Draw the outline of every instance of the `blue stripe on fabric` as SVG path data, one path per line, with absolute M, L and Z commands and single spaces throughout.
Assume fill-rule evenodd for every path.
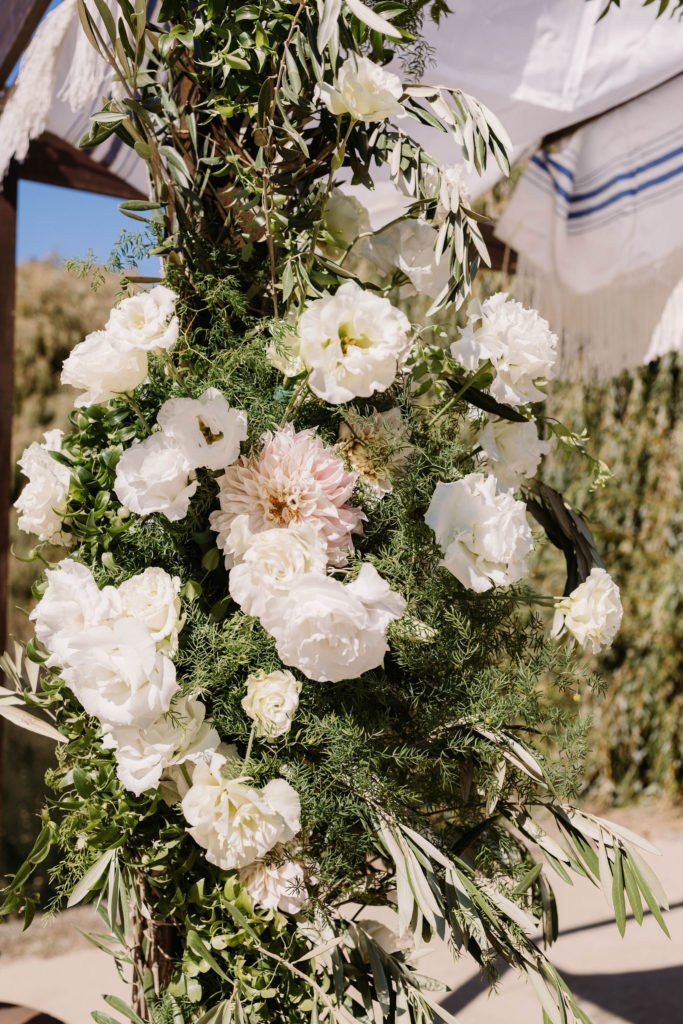
M 629 196 L 634 196 L 652 187 L 674 178 L 683 173 L 683 165 L 640 185 L 629 189 L 625 189 L 619 192 L 598 204 L 583 210 L 569 211 L 568 216 L 569 220 L 581 218 L 590 215 L 608 207 L 623 198 Z
M 537 154 L 532 158 L 532 162 L 544 171 L 551 179 L 557 193 L 572 203 L 581 202 L 593 198 L 619 182 L 635 177 L 638 173 L 643 173 L 672 159 L 683 154 L 683 146 L 680 146 L 664 154 L 625 172 L 615 175 L 604 183 L 586 192 L 573 194 L 562 188 L 548 170 L 548 164 L 567 176 L 572 182 L 574 177 L 572 172 L 546 154 L 541 159 Z M 630 194 L 627 192 L 619 194 Z

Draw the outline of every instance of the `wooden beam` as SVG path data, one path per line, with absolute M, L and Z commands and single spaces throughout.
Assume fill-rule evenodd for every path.
M 26 159 L 17 168 L 18 178 L 62 187 L 112 196 L 123 199 L 147 199 L 145 195 L 112 172 L 105 166 L 90 158 L 85 151 L 79 149 L 50 132 L 46 132 L 31 142 Z
M 480 228 L 491 259 L 491 270 L 512 274 L 516 272 L 517 264 L 517 252 L 494 236 L 495 224 L 490 222 L 480 224 Z M 480 266 L 485 269 L 483 262 Z
M 0 20 L 0 88 L 4 87 L 10 74 L 20 57 L 48 7 L 50 0 L 1 0 L 2 12 Z

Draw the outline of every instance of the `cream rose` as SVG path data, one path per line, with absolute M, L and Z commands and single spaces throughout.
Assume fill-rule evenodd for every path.
M 502 419 L 493 419 L 488 422 L 479 434 L 478 443 L 485 457 L 484 468 L 494 474 L 502 489 L 515 490 L 520 486 L 520 478 L 527 478 L 534 475 L 543 455 L 547 454 L 551 449 L 551 443 L 539 439 L 535 421 L 519 422 L 512 422 Z
M 399 100 L 403 93 L 403 89 L 400 79 L 366 57 L 361 57 L 354 54 L 346 59 L 340 68 L 333 86 L 324 83 L 320 90 L 323 101 L 332 114 L 339 115 L 349 114 L 352 118 L 369 123 L 382 121 L 389 117 L 405 117 L 405 112 Z
M 497 492 L 495 477 L 473 472 L 455 483 L 437 483 L 425 520 L 434 532 L 439 546 L 445 555 L 442 564 L 466 587 L 477 592 L 484 592 L 494 586 L 506 586 L 521 579 L 526 569 L 524 559 L 533 547 L 532 535 L 526 517 L 525 505 L 508 494 Z
M 261 619 L 263 626 L 276 640 L 278 655 L 284 663 L 297 668 L 312 680 L 334 682 L 355 678 L 380 665 L 388 649 L 386 631 L 390 622 L 400 617 L 405 609 L 405 600 L 394 592 L 371 564 L 364 564 L 355 582 L 347 585 L 324 575 L 307 574 L 297 580 L 286 597 L 276 598 L 269 602 Z
M 49 452 L 61 452 L 62 430 L 53 430 L 44 433 L 44 443 L 33 442 L 25 450 L 17 463 L 28 480 L 14 506 L 19 513 L 17 524 L 22 531 L 35 534 L 39 540 L 57 544 L 70 544 L 71 536 L 62 533 L 62 519 L 60 511 L 65 505 L 69 489 L 71 473 L 69 468 L 53 458 Z
M 246 713 L 254 723 L 255 735 L 272 739 L 282 735 L 289 731 L 298 706 L 301 684 L 289 670 L 280 670 L 268 673 L 259 671 L 248 676 L 246 684 L 247 692 L 241 703 Z
M 118 395 L 132 391 L 146 379 L 148 370 L 147 355 L 145 351 L 131 347 L 115 330 L 105 330 L 91 333 L 73 349 L 63 364 L 61 382 L 83 390 L 73 404 L 78 407 L 107 402 Z
M 308 893 L 305 885 L 303 868 L 299 862 L 287 860 L 280 864 L 256 862 L 240 870 L 239 875 L 248 892 L 254 906 L 270 909 L 275 909 L 288 914 L 297 914 L 308 898 Z
M 183 452 L 168 438 L 162 433 L 155 433 L 123 452 L 117 466 L 114 487 L 115 492 L 121 504 L 138 515 L 145 516 L 157 512 L 163 513 L 170 521 L 178 521 L 186 516 L 191 498 L 197 489 L 197 481 L 190 482 L 190 468 Z
M 130 347 L 144 352 L 169 349 L 178 338 L 179 324 L 174 314 L 177 295 L 166 286 L 159 285 L 151 289 L 122 300 L 111 312 L 106 326 L 117 333 Z
M 123 616 L 135 619 L 146 625 L 159 649 L 172 656 L 178 648 L 178 634 L 184 622 L 181 612 L 180 591 L 180 577 L 172 577 L 159 567 L 148 567 L 144 572 L 133 577 L 122 583 L 118 589 Z
M 219 390 L 215 388 L 208 388 L 198 399 L 186 398 L 176 398 L 168 400 L 161 407 L 156 418 L 164 434 L 173 440 L 174 445 L 183 453 L 190 468 L 205 467 L 212 470 L 221 470 L 235 461 L 240 453 L 240 443 L 247 439 L 247 416 L 244 411 L 231 408 Z
M 570 595 L 557 601 L 553 633 L 560 636 L 567 629 L 584 649 L 589 649 L 595 654 L 599 653 L 603 648 L 611 646 L 621 624 L 623 613 L 619 589 L 606 571 L 601 568 L 593 568 L 587 579 L 572 591 Z
M 360 396 L 366 397 L 390 387 L 403 367 L 411 347 L 410 324 L 406 316 L 386 299 L 366 291 L 354 282 L 346 282 L 335 293 L 310 302 L 298 321 L 299 355 L 309 373 L 309 386 L 314 393 L 331 404 L 339 404 Z
M 224 871 L 243 868 L 264 856 L 278 844 L 290 841 L 300 830 L 300 802 L 297 792 L 283 779 L 275 779 L 260 790 L 250 786 L 247 779 L 226 777 L 223 772 L 231 766 L 224 756 L 217 753 L 207 762 L 198 762 L 194 769 L 192 785 L 182 800 L 182 811 L 190 827 L 188 831 L 198 845 L 206 851 L 206 859 Z

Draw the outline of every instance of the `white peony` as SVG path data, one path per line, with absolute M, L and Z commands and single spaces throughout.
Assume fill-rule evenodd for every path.
M 532 534 L 526 518 L 526 506 L 508 493 L 498 493 L 495 478 L 479 473 L 472 473 L 457 482 L 437 483 L 425 520 L 434 532 L 438 543 L 445 556 L 441 563 L 466 587 L 477 592 L 484 592 L 494 586 L 506 586 L 521 579 L 525 572 L 524 559 L 533 547 Z
M 261 619 L 263 626 L 276 640 L 278 655 L 284 663 L 297 668 L 312 680 L 334 682 L 355 678 L 367 671 L 380 665 L 388 649 L 386 631 L 390 622 L 400 617 L 405 609 L 405 600 L 391 589 L 372 565 L 366 563 L 353 583 L 346 585 L 330 577 L 312 574 L 300 577 L 291 588 L 288 595 L 269 602 Z
M 47 586 L 40 601 L 30 614 L 30 619 L 34 622 L 36 637 L 50 653 L 49 666 L 60 666 L 67 663 L 72 639 L 110 620 L 121 617 L 121 606 L 118 592 L 114 587 L 108 586 L 100 590 L 90 570 L 85 565 L 65 558 L 56 568 L 46 570 Z
M 176 652 L 178 645 L 178 634 L 184 622 L 181 612 L 180 591 L 180 577 L 172 577 L 160 567 L 148 567 L 144 572 L 128 579 L 118 589 L 123 616 L 135 619 L 146 625 L 159 649 L 171 655 Z
M 268 864 L 258 861 L 240 870 L 239 875 L 248 892 L 254 906 L 270 909 L 276 909 L 289 914 L 297 914 L 309 896 L 305 885 L 303 868 L 299 862 L 288 860 L 280 864 L 272 863 Z
M 386 299 L 366 291 L 353 281 L 342 285 L 335 293 L 309 303 L 298 322 L 299 355 L 309 373 L 309 386 L 316 395 L 331 404 L 340 404 L 359 396 L 368 397 L 391 386 L 402 368 L 411 348 L 410 324 L 406 316 Z
M 136 514 L 144 516 L 161 511 L 171 522 L 183 519 L 187 513 L 190 501 L 197 488 L 197 482 L 189 479 L 190 468 L 184 453 L 168 438 L 162 432 L 151 435 L 123 452 L 117 466 L 114 489 L 121 504 Z
M 345 421 L 340 425 L 338 448 L 348 461 L 363 483 L 380 498 L 393 491 L 393 478 L 402 471 L 414 449 L 409 443 L 410 430 L 402 418 L 399 407 L 394 407 L 384 412 L 373 411 L 369 416 L 361 416 L 349 410 Z
M 111 311 L 106 327 L 114 331 L 132 348 L 145 352 L 168 349 L 177 341 L 179 330 L 178 319 L 174 315 L 177 296 L 172 290 L 162 284 L 123 300 Z
M 331 235 L 334 246 L 346 251 L 359 236 L 371 230 L 370 219 L 368 210 L 355 196 L 347 195 L 339 188 L 334 188 L 329 194 L 323 218 L 323 227 Z
M 593 568 L 587 579 L 572 591 L 570 595 L 557 601 L 553 634 L 558 635 L 567 630 L 572 634 L 583 648 L 590 649 L 595 655 L 603 648 L 611 645 L 620 627 L 623 614 L 619 589 L 606 571 L 601 568 Z
M 76 345 L 63 364 L 61 382 L 83 390 L 74 403 L 76 407 L 107 402 L 118 395 L 131 392 L 148 376 L 147 354 L 144 350 L 133 348 L 114 330 L 92 332 L 81 342 Z
M 17 463 L 28 480 L 14 506 L 19 513 L 18 526 L 22 531 L 35 534 L 39 540 L 57 544 L 68 544 L 71 540 L 70 535 L 61 533 L 62 519 L 59 510 L 64 507 L 68 493 L 71 473 L 68 467 L 56 461 L 49 452 L 61 452 L 62 430 L 53 430 L 44 433 L 44 443 L 33 442 L 25 450 Z
M 404 273 L 416 291 L 434 298 L 443 290 L 449 278 L 449 267 L 447 254 L 437 264 L 434 249 L 438 233 L 433 226 L 420 219 L 408 218 L 392 224 L 372 237 L 368 245 L 369 257 L 374 266 L 383 274 L 393 274 L 395 268 Z
M 233 554 L 238 564 L 230 571 L 229 588 L 232 597 L 247 615 L 261 616 L 268 602 L 275 597 L 286 594 L 299 577 L 306 573 L 324 573 L 327 565 L 326 547 L 319 531 L 312 524 L 292 522 L 287 528 L 277 528 L 257 533 L 251 533 L 248 526 L 249 516 L 241 515 L 234 519 L 227 543 L 227 550 Z
M 195 697 L 181 696 L 172 703 L 171 709 L 143 729 L 134 725 L 115 727 L 106 731 L 103 740 L 104 745 L 114 749 L 117 766 L 117 775 L 124 787 L 136 795 L 149 790 L 158 788 L 164 771 L 171 766 L 177 766 L 205 751 L 214 751 L 221 741 L 217 732 L 205 718 L 206 709 L 203 703 Z
M 231 408 L 219 390 L 215 388 L 208 388 L 198 399 L 186 398 L 176 398 L 168 400 L 161 406 L 157 418 L 164 434 L 172 439 L 175 446 L 183 453 L 190 468 L 205 467 L 212 470 L 221 470 L 236 460 L 240 453 L 240 443 L 247 439 L 247 416 L 244 411 Z
M 451 355 L 467 369 L 474 371 L 486 360 L 491 360 L 494 372 L 494 378 L 490 388 L 491 394 L 498 401 L 515 405 L 544 400 L 545 396 L 536 385 L 554 377 L 556 372 L 557 346 L 558 339 L 551 331 L 546 321 L 534 310 L 524 308 L 518 301 L 508 301 L 507 293 L 498 293 L 481 304 L 476 300 L 470 304 L 468 311 L 470 322 L 463 330 L 460 339 L 451 345 Z
M 205 849 L 207 860 L 223 870 L 231 870 L 245 867 L 266 854 L 278 844 L 289 842 L 300 830 L 300 801 L 297 793 L 283 778 L 275 779 L 260 790 L 250 786 L 247 779 L 225 777 L 223 772 L 230 763 L 224 756 L 216 752 L 209 762 L 200 761 L 194 768 L 192 785 L 182 800 L 182 811 L 190 827 L 188 831 L 198 845 Z
M 260 671 L 249 675 L 246 682 L 247 692 L 241 703 L 247 715 L 253 720 L 255 734 L 261 737 L 274 738 L 285 734 L 289 730 L 298 705 L 301 684 L 289 670 L 279 670 L 268 673 Z
M 535 421 L 513 422 L 503 419 L 493 419 L 488 422 L 479 434 L 478 443 L 486 457 L 484 464 L 485 469 L 494 474 L 501 488 L 507 490 L 516 490 L 520 484 L 520 478 L 527 478 L 533 476 L 543 456 L 551 450 L 551 442 L 539 440 Z
M 352 118 L 369 123 L 381 121 L 393 116 L 400 118 L 405 116 L 404 109 L 399 101 L 403 93 L 403 89 L 400 79 L 366 57 L 360 57 L 354 54 L 346 59 L 340 68 L 333 86 L 324 83 L 319 89 L 323 101 L 332 114 L 339 115 L 349 114 Z
M 173 696 L 179 690 L 174 664 L 164 655 L 159 653 L 147 627 L 133 619 L 121 618 L 108 625 L 95 626 L 69 638 L 68 660 L 62 667 L 62 675 L 87 713 L 112 726 L 132 725 L 142 729 L 169 710 Z

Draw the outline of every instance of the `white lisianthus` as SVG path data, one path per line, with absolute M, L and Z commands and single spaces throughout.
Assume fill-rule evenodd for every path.
M 334 244 L 340 249 L 348 249 L 359 236 L 371 230 L 370 219 L 368 210 L 355 196 L 347 195 L 339 188 L 334 188 L 329 194 L 323 219 L 323 226 L 332 237 Z
M 221 754 L 215 753 L 209 762 L 198 761 L 194 769 L 192 785 L 182 800 L 182 811 L 190 827 L 188 831 L 197 844 L 205 850 L 207 860 L 225 871 L 245 867 L 264 856 L 278 844 L 290 841 L 300 830 L 300 802 L 297 792 L 282 778 L 273 780 L 260 790 L 250 786 L 247 779 L 225 777 L 224 771 L 231 763 Z
M 406 316 L 386 299 L 366 291 L 354 282 L 348 281 L 334 293 L 309 303 L 298 322 L 299 355 L 309 373 L 309 386 L 317 396 L 334 405 L 349 401 L 359 396 L 366 397 L 390 387 L 403 366 L 411 348 L 410 324 Z
M 292 523 L 286 528 L 277 528 L 257 533 L 250 533 L 248 525 L 248 516 L 242 515 L 234 520 L 228 540 L 228 549 L 239 563 L 230 570 L 229 590 L 232 597 L 247 615 L 261 616 L 268 602 L 274 598 L 286 594 L 298 578 L 305 573 L 324 573 L 327 565 L 326 550 L 318 529 L 308 523 Z
M 477 473 L 472 473 L 453 483 L 437 483 L 425 520 L 434 532 L 439 546 L 444 554 L 442 564 L 466 587 L 477 592 L 487 591 L 493 586 L 507 586 L 522 578 L 526 569 L 524 559 L 533 547 L 532 534 L 526 518 L 525 503 L 516 500 L 508 493 L 497 492 L 495 477 Z
M 178 318 L 174 315 L 177 296 L 172 290 L 162 284 L 125 299 L 112 309 L 106 327 L 113 330 L 132 348 L 145 352 L 169 349 L 178 338 L 179 328 Z
M 478 443 L 486 457 L 484 468 L 494 474 L 503 490 L 516 490 L 520 484 L 520 478 L 527 478 L 533 476 L 543 456 L 551 450 L 551 442 L 539 440 L 536 424 L 533 420 L 524 422 L 513 422 L 503 419 L 493 419 L 488 422 L 478 436 Z
M 494 378 L 490 390 L 493 397 L 498 401 L 515 405 L 521 405 L 546 399 L 536 385 L 556 376 L 557 336 L 551 332 L 548 324 L 535 310 L 527 309 L 518 302 L 509 300 L 507 293 L 498 293 L 481 304 L 476 300 L 470 304 L 468 311 L 470 322 L 463 330 L 460 339 L 451 345 L 451 355 L 467 369 L 474 371 L 486 360 L 490 360 L 494 371 Z
M 174 664 L 164 655 L 159 653 L 148 628 L 134 619 L 121 618 L 108 625 L 99 625 L 71 637 L 69 641 L 68 662 L 62 666 L 62 676 L 86 711 L 107 725 L 145 727 L 169 710 L 173 696 L 179 690 Z
M 289 670 L 279 670 L 268 673 L 260 671 L 249 675 L 246 682 L 247 692 L 241 703 L 247 715 L 253 720 L 255 734 L 260 737 L 275 738 L 289 731 L 298 706 L 301 684 Z
M 553 635 L 560 635 L 567 629 L 584 649 L 590 649 L 594 654 L 611 645 L 620 627 L 623 614 L 619 589 L 606 571 L 601 568 L 593 568 L 586 580 L 573 590 L 569 596 L 557 600 L 555 620 L 553 626 Z
M 248 892 L 254 906 L 270 909 L 276 909 L 289 914 L 297 914 L 309 896 L 304 881 L 304 874 L 302 866 L 299 862 L 288 860 L 280 864 L 272 863 L 268 864 L 258 861 L 240 870 L 239 875 Z
M 215 388 L 208 388 L 198 399 L 186 398 L 176 398 L 168 400 L 161 406 L 157 418 L 164 434 L 173 439 L 173 443 L 184 455 L 190 469 L 205 467 L 212 470 L 220 470 L 231 464 L 240 455 L 240 443 L 247 439 L 247 416 L 244 411 L 231 408 L 219 390 Z
M 187 513 L 190 501 L 197 488 L 197 481 L 190 481 L 190 468 L 185 455 L 163 432 L 157 432 L 123 452 L 117 466 L 114 487 L 115 492 L 121 504 L 136 514 L 144 516 L 157 512 L 163 513 L 171 522 L 183 519 Z
M 171 766 L 181 765 L 187 760 L 205 751 L 214 751 L 221 741 L 217 732 L 205 718 L 206 709 L 203 703 L 195 697 L 182 696 L 175 700 L 169 710 L 143 729 L 138 728 L 134 725 L 114 727 L 106 731 L 103 740 L 104 745 L 114 749 L 117 766 L 117 776 L 125 788 L 137 795 L 149 790 L 158 788 L 164 771 Z
M 147 378 L 148 369 L 147 354 L 144 350 L 132 347 L 115 330 L 107 330 L 92 332 L 81 342 L 75 346 L 63 364 L 61 382 L 83 390 L 73 404 L 78 407 L 107 402 L 118 395 L 132 391 Z
M 410 430 L 403 420 L 398 406 L 383 412 L 375 411 L 368 416 L 361 416 L 350 411 L 346 414 L 346 421 L 340 425 L 338 448 L 365 485 L 380 498 L 391 492 L 393 488 L 393 479 L 401 472 L 414 450 L 409 443 Z
M 68 467 L 56 461 L 49 453 L 61 451 L 62 430 L 52 430 L 44 433 L 44 443 L 34 442 L 27 447 L 17 463 L 28 480 L 14 506 L 19 513 L 18 526 L 22 531 L 35 534 L 39 540 L 57 544 L 68 544 L 71 540 L 70 535 L 62 533 L 62 518 L 58 512 L 65 504 L 68 493 L 71 473 Z
M 449 278 L 448 259 L 446 255 L 437 263 L 434 249 L 438 233 L 434 227 L 420 219 L 408 218 L 391 225 L 373 236 L 368 245 L 369 257 L 372 262 L 381 273 L 392 274 L 396 268 L 405 274 L 416 291 L 434 298 L 442 291 Z
M 144 572 L 132 577 L 120 585 L 118 589 L 123 616 L 135 619 L 146 625 L 159 649 L 170 655 L 174 654 L 178 646 L 178 634 L 184 622 L 181 612 L 180 591 L 180 577 L 172 577 L 160 567 L 148 567 Z
M 323 101 L 332 114 L 339 115 L 349 114 L 354 119 L 369 123 L 382 121 L 389 117 L 405 117 L 404 109 L 399 101 L 403 93 L 403 89 L 400 79 L 366 57 L 354 55 L 348 57 L 341 66 L 333 86 L 325 84 L 320 87 L 320 93 Z
M 36 637 L 50 653 L 49 666 L 60 666 L 67 663 L 72 639 L 79 636 L 104 623 L 121 617 L 121 602 L 116 588 L 108 586 L 100 590 L 90 570 L 85 565 L 65 558 L 57 567 L 46 571 L 47 586 L 41 599 L 29 616 L 35 625 Z
M 405 600 L 393 591 L 372 565 L 366 563 L 353 583 L 346 585 L 330 577 L 312 574 L 299 577 L 285 597 L 277 598 L 268 603 L 261 619 L 263 627 L 276 639 L 278 655 L 284 663 L 297 668 L 311 680 L 335 682 L 355 678 L 367 671 L 380 665 L 388 649 L 386 631 L 390 622 L 401 617 L 405 609 Z

